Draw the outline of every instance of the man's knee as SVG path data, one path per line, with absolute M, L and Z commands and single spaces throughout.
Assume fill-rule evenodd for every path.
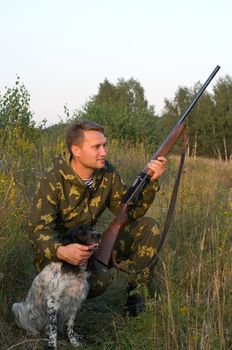
M 153 218 L 148 216 L 145 216 L 140 219 L 139 220 L 140 224 L 150 226 L 148 227 L 154 226 L 158 227 L 159 226 L 157 221 Z
M 153 219 L 149 217 L 144 217 L 139 220 L 133 228 L 134 240 L 131 249 L 131 259 L 134 263 L 138 265 L 138 269 L 140 269 L 148 264 L 151 259 L 155 256 L 160 239 L 160 233 L 157 222 Z
M 107 288 L 111 283 L 113 279 L 111 273 L 109 269 L 103 265 L 97 262 L 95 262 L 95 267 L 91 274 L 89 278 L 89 284 L 90 288 L 88 296 L 88 298 L 96 297 L 104 293 Z
M 143 237 L 144 234 L 150 236 L 157 236 L 160 234 L 158 222 L 152 218 L 150 217 L 142 217 L 141 219 L 137 220 L 137 221 L 132 229 L 133 230 L 135 230 L 137 236 L 140 235 L 142 235 Z

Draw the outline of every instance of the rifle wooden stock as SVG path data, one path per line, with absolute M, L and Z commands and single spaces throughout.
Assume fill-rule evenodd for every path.
M 110 260 L 110 259 L 114 245 L 120 230 L 124 226 L 128 223 L 128 204 L 121 204 L 120 209 L 118 214 L 101 236 L 101 239 L 99 247 L 94 253 L 94 258 L 98 261 L 107 266 Z
M 104 233 L 102 234 L 101 241 L 99 248 L 94 252 L 94 258 L 98 261 L 107 266 L 110 260 L 114 245 L 120 230 L 128 223 L 128 208 L 130 203 L 134 200 L 136 196 L 143 188 L 149 180 L 150 176 L 147 166 L 137 175 L 135 180 L 132 184 L 123 198 L 118 215 L 115 218 Z M 182 134 L 185 128 L 184 121 L 186 117 L 198 100 L 204 91 L 216 74 L 220 68 L 220 66 L 216 66 L 214 70 L 195 96 L 193 98 L 187 107 L 182 114 L 181 114 L 177 123 L 171 130 L 163 142 L 158 149 L 152 156 L 151 160 L 156 159 L 160 156 L 166 156 L 175 144 Z
M 181 136 L 183 132 L 185 127 L 184 123 L 182 123 L 177 125 L 170 131 L 170 132 L 164 141 L 153 155 L 151 159 L 156 159 L 160 156 L 164 156 L 165 157 L 173 147 Z M 146 166 L 144 170 L 150 176 L 149 171 Z

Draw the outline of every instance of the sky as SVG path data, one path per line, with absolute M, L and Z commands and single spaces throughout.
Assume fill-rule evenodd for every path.
M 221 68 L 208 89 L 210 91 L 219 78 L 232 74 L 232 47 L 231 43 L 232 25 L 232 0 L 78 0 L 0 0 L 0 93 L 4 93 L 6 87 L 13 87 L 18 75 L 31 96 L 31 108 L 34 120 L 39 123 L 46 118 L 48 126 L 57 123 L 64 117 L 64 104 L 71 112 L 81 109 L 98 91 L 99 85 L 106 78 L 115 85 L 120 78 L 138 80 L 144 89 L 149 104 L 154 106 L 156 114 L 162 112 L 165 98 L 172 99 L 179 86 L 191 87 L 198 81 L 203 83 L 218 64 Z

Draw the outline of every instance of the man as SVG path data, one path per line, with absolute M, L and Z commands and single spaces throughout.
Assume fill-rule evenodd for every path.
M 77 266 L 89 259 L 93 253 L 93 247 L 76 244 L 70 244 L 66 246 L 61 245 L 60 238 L 69 228 L 79 223 L 94 225 L 107 206 L 113 214 L 117 214 L 126 188 L 119 175 L 112 165 L 106 159 L 106 139 L 103 128 L 93 121 L 83 121 L 72 124 L 68 129 L 66 135 L 67 152 L 64 152 L 62 156 L 56 158 L 54 165 L 47 170 L 38 185 L 30 217 L 29 227 L 30 231 L 30 239 L 34 248 L 35 264 L 38 271 L 51 261 L 62 260 Z M 156 193 L 159 188 L 157 180 L 164 172 L 167 161 L 163 156 L 148 163 L 148 171 L 152 174 L 148 184 L 141 194 L 140 198 L 134 207 L 129 210 L 129 224 L 120 233 L 115 245 L 119 261 L 128 259 L 131 272 L 142 269 L 147 266 L 156 252 L 155 248 L 159 239 L 159 232 L 154 220 L 144 216 L 154 199 Z M 132 316 L 137 315 L 142 309 L 142 302 L 140 296 L 132 292 L 141 284 L 147 284 L 152 272 L 147 267 L 140 274 L 130 273 L 128 290 L 129 294 L 125 310 Z M 112 279 L 109 269 L 96 262 L 96 268 L 90 279 L 90 291 L 89 296 L 96 296 L 102 293 L 110 283 Z

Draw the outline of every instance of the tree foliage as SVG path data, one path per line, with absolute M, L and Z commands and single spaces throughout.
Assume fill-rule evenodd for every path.
M 20 130 L 27 138 L 33 139 L 36 135 L 35 123 L 33 120 L 33 114 L 30 108 L 30 96 L 24 84 L 20 83 L 20 78 L 18 77 L 13 88 L 6 88 L 4 95 L 0 94 L 0 128 L 1 134 L 7 137 L 7 135 L 15 129 Z
M 188 127 L 189 145 L 189 154 L 193 155 L 222 158 L 227 160 L 232 154 L 232 140 L 231 136 L 232 124 L 232 79 L 227 75 L 225 78 L 220 78 L 214 87 L 212 93 L 205 91 L 197 103 L 192 110 L 187 118 L 186 123 Z M 199 89 L 201 84 L 197 83 L 193 88 L 179 87 L 172 101 L 167 99 L 165 101 L 164 111 L 161 116 L 160 123 L 163 127 L 164 135 L 175 122 L 187 106 L 190 101 Z
M 214 101 L 215 105 L 214 114 L 213 126 L 214 138 L 215 141 L 214 146 L 214 151 L 217 156 L 222 156 L 226 159 L 232 155 L 232 139 L 231 135 L 232 127 L 232 79 L 228 75 L 224 78 L 220 78 L 218 82 L 213 91 L 214 93 Z
M 115 85 L 105 79 L 99 86 L 97 94 L 91 97 L 82 110 L 76 110 L 72 117 L 66 105 L 64 107 L 68 123 L 74 119 L 86 119 L 93 120 L 104 126 L 107 136 L 119 142 L 135 144 L 143 144 L 145 148 L 154 152 L 162 142 L 169 131 L 176 123 L 179 117 L 201 86 L 200 81 L 192 87 L 178 87 L 173 99 L 166 99 L 163 113 L 159 116 L 155 115 L 154 107 L 148 104 L 143 88 L 139 82 L 133 78 L 127 80 L 120 78 Z M 231 135 L 232 125 L 232 78 L 227 75 L 215 84 L 211 93 L 206 90 L 185 120 L 188 127 L 189 143 L 189 155 L 194 156 L 216 157 L 227 160 L 232 158 L 232 139 Z M 33 119 L 33 114 L 30 108 L 30 96 L 27 90 L 18 77 L 13 88 L 7 88 L 4 94 L 0 94 L 0 137 L 3 142 L 12 139 L 12 135 L 32 141 L 39 135 L 42 128 L 36 128 Z M 54 126 L 47 129 L 52 140 L 52 136 L 64 132 L 65 124 Z
M 119 79 L 116 85 L 112 84 L 106 79 L 100 84 L 98 93 L 90 99 L 82 111 L 77 112 L 73 117 L 93 120 L 104 126 L 107 134 L 110 138 L 122 141 L 128 141 L 134 143 L 141 143 L 148 144 L 153 142 L 156 128 L 157 118 L 155 115 L 153 106 L 149 106 L 144 94 L 144 90 L 140 83 L 132 78 L 128 80 Z
M 121 141 L 128 141 L 134 143 L 143 143 L 146 147 L 152 150 L 162 142 L 164 138 L 177 121 L 180 115 L 185 109 L 193 97 L 199 90 L 201 86 L 200 82 L 196 83 L 193 87 L 179 87 L 176 92 L 173 100 L 165 99 L 165 104 L 163 113 L 158 117 L 154 112 L 154 107 L 149 105 L 145 97 L 144 90 L 138 81 L 132 78 L 128 80 L 121 79 L 114 85 L 106 79 L 99 86 L 98 93 L 89 100 L 82 111 L 76 112 L 74 116 L 76 118 L 95 120 L 104 126 L 109 137 Z M 198 156 L 215 157 L 224 159 L 228 159 L 232 153 L 232 139 L 230 134 L 232 127 L 232 79 L 227 75 L 225 78 L 221 78 L 214 87 L 212 93 L 205 91 L 186 119 L 186 123 L 188 127 L 189 145 L 189 154 L 192 156 Z

